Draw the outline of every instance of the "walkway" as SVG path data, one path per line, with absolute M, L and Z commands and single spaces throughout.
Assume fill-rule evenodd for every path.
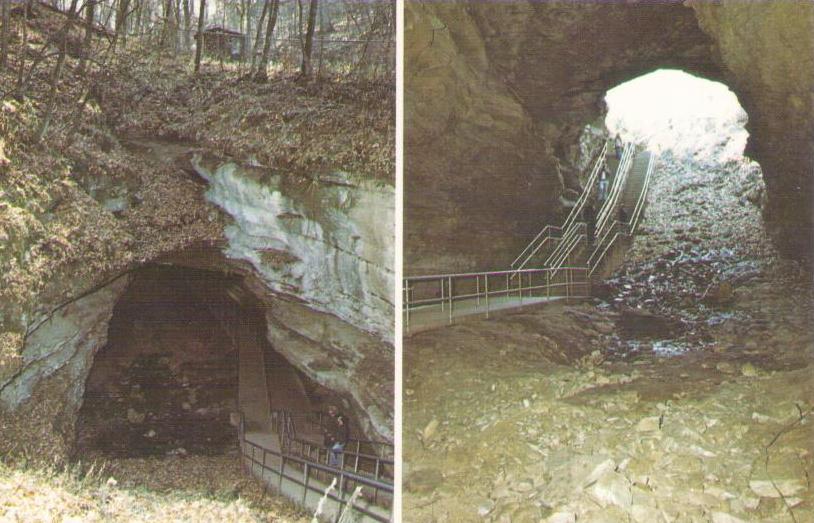
M 584 207 L 594 200 L 598 177 L 606 160 L 607 144 L 595 159 L 591 173 L 584 189 L 562 226 L 545 226 L 514 261 L 510 270 L 478 273 L 463 273 L 408 277 L 403 280 L 403 319 L 406 332 L 413 333 L 450 324 L 465 318 L 489 317 L 491 313 L 563 299 L 590 297 L 591 281 L 605 271 L 612 270 L 622 262 L 643 211 L 655 157 L 649 151 L 637 151 L 633 145 L 626 146 L 621 160 L 607 159 L 608 163 L 618 165 L 608 197 L 597 214 L 595 239 L 589 251 L 586 236 L 586 226 L 582 219 Z M 545 267 L 540 269 L 526 269 L 528 263 L 545 259 Z M 619 221 L 619 208 L 624 208 L 627 221 Z
M 392 503 L 392 486 L 344 469 L 353 461 L 348 459 L 344 467 L 334 468 L 281 450 L 279 438 L 276 434 L 265 431 L 261 432 L 252 431 L 242 434 L 241 454 L 243 469 L 270 487 L 313 513 L 321 506 L 320 519 L 326 521 L 338 521 L 348 503 L 353 503 L 353 521 L 364 522 L 389 522 Z M 356 487 L 361 487 L 360 493 L 353 498 Z

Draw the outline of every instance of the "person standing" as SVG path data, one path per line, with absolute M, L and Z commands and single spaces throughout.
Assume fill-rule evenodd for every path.
M 608 172 L 604 165 L 602 170 L 598 184 L 598 194 L 597 198 L 600 204 L 607 198 L 607 194 L 609 182 L 608 177 Z
M 620 205 L 618 212 L 618 221 L 625 225 L 628 225 L 628 219 L 629 221 L 628 215 L 624 207 Z
M 617 160 L 621 160 L 621 157 L 624 149 L 622 140 L 621 139 L 619 134 L 617 133 L 616 138 L 615 136 L 614 142 L 615 152 Z
M 340 466 L 341 462 L 341 456 L 349 439 L 349 427 L 347 419 L 338 409 L 336 405 L 330 405 L 327 412 L 328 416 L 325 419 L 325 424 L 324 428 L 325 434 L 325 446 L 329 450 L 328 457 L 328 465 L 334 467 Z
M 583 211 L 583 217 L 585 221 L 586 225 L 586 238 L 589 246 L 593 246 L 595 238 L 596 218 L 595 211 L 593 205 L 588 203 Z

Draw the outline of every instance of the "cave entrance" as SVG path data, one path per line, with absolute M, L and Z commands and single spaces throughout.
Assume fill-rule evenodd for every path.
M 628 307 L 620 321 L 620 332 L 633 342 L 622 344 L 621 353 L 635 357 L 640 349 L 664 356 L 687 354 L 708 344 L 711 329 L 734 318 L 735 288 L 761 275 L 773 251 L 761 214 L 765 199 L 765 188 L 760 165 L 744 156 L 748 135 L 745 125 L 748 117 L 734 93 L 725 85 L 676 70 L 657 70 L 608 90 L 606 97 L 608 112 L 604 123 L 610 134 L 656 154 L 640 221 L 622 263 L 613 266 L 605 282 L 612 291 L 604 295 L 616 305 Z M 640 308 L 646 309 L 647 314 L 637 314 Z
M 173 266 L 148 266 L 134 272 L 130 284 L 115 306 L 109 325 L 107 344 L 96 355 L 86 383 L 84 398 L 77 422 L 76 453 L 84 458 L 96 454 L 120 457 L 197 454 L 210 455 L 237 452 L 238 436 L 235 420 L 238 410 L 243 411 L 249 424 L 260 425 L 267 421 L 269 409 L 274 407 L 307 413 L 320 406 L 322 391 L 272 348 L 267 340 L 264 308 L 242 285 L 241 277 L 220 272 Z M 254 369 L 259 364 L 265 366 L 265 372 Z
M 657 153 L 668 153 L 681 158 L 692 157 L 700 161 L 723 163 L 730 161 L 742 161 L 748 135 L 745 127 L 748 117 L 734 93 L 725 84 L 701 78 L 679 70 L 660 69 L 621 84 L 608 91 L 605 99 L 608 109 L 605 123 L 612 136 L 619 134 L 623 141 L 640 144 Z

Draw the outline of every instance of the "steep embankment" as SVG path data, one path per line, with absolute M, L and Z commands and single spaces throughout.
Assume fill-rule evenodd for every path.
M 285 77 L 260 85 L 208 71 L 193 77 L 184 65 L 146 55 L 138 48 L 120 53 L 102 70 L 92 67 L 86 76 L 78 75 L 78 60 L 69 54 L 56 94 L 54 113 L 43 140 L 38 140 L 47 106 L 51 61 L 34 69 L 27 89 L 3 100 L 0 115 L 0 385 L 3 451 L 23 444 L 33 459 L 64 458 L 73 442 L 75 420 L 94 353 L 106 344 L 107 323 L 133 269 L 155 262 L 223 271 L 241 276 L 247 289 L 267 306 L 269 340 L 292 364 L 332 391 L 358 413 L 368 434 L 392 438 L 392 249 L 393 193 L 394 131 L 392 86 L 338 79 L 310 85 Z M 29 20 L 32 49 L 46 41 L 47 16 Z M 17 79 L 7 69 L 0 74 L 4 94 L 10 91 Z M 162 144 L 139 142 L 144 137 L 163 140 Z

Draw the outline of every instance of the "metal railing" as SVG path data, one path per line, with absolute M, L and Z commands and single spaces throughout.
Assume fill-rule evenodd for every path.
M 635 158 L 636 148 L 633 144 L 627 144 L 621 157 L 613 183 L 607 197 L 597 215 L 596 226 L 597 236 L 601 235 L 603 230 L 615 214 L 615 210 L 623 189 L 627 181 L 634 156 Z
M 246 439 L 245 420 L 240 412 L 239 435 L 241 446 L 241 459 L 245 470 L 248 459 L 248 472 L 254 473 L 260 467 L 260 477 L 265 479 L 265 471 L 276 477 L 278 491 L 283 492 L 283 481 L 302 487 L 300 504 L 305 505 L 309 492 L 318 497 L 326 496 L 343 509 L 350 504 L 353 510 L 376 521 L 389 522 L 394 490 L 392 478 L 393 461 L 358 451 L 346 450 L 341 453 L 339 466 L 332 466 L 322 462 L 319 455 L 315 460 L 307 446 L 316 446 L 312 443 L 297 439 L 290 412 L 273 411 L 271 420 L 281 444 L 279 451 Z M 361 458 L 375 463 L 372 477 L 365 472 L 365 467 L 360 465 Z M 362 486 L 362 503 L 351 494 L 357 486 Z M 327 486 L 334 478 L 337 482 L 336 493 L 327 490 Z M 296 445 L 304 445 L 298 455 Z M 354 470 L 348 470 L 351 460 L 354 464 Z M 328 458 L 327 449 L 319 449 L 325 452 L 325 462 Z M 382 509 L 381 512 L 374 510 L 371 504 Z M 337 521 L 341 511 L 336 512 Z M 383 476 L 386 471 L 390 477 Z
M 518 298 L 518 306 L 522 306 L 524 299 L 563 297 L 567 299 L 587 297 L 589 293 L 587 274 L 588 267 L 561 267 L 557 270 L 550 268 L 431 275 L 405 278 L 403 289 L 403 312 L 405 316 L 405 327 L 409 328 L 411 316 L 415 311 L 439 310 L 446 315 L 450 324 L 458 316 L 483 312 L 488 316 L 491 311 L 503 308 L 493 301 L 502 298 Z
M 342 453 L 342 468 L 352 465 L 354 473 L 372 474 L 375 480 L 384 479 L 393 482 L 393 445 L 385 442 L 353 438 L 349 438 L 347 443 Z M 330 450 L 318 442 L 309 439 L 301 435 L 296 428 L 295 416 L 287 411 L 271 410 L 271 422 L 272 430 L 277 433 L 280 439 L 282 448 L 305 458 L 314 459 L 319 463 L 329 465 Z M 314 426 L 322 433 L 323 426 L 320 422 Z M 300 418 L 307 421 L 308 415 Z
M 568 231 L 580 215 L 596 183 L 595 183 L 607 154 L 608 142 L 605 141 L 594 163 L 585 187 L 574 206 L 571 210 L 562 226 L 553 226 L 549 225 L 545 226 L 514 260 L 510 265 L 515 270 L 523 269 L 526 265 L 540 250 L 548 241 L 559 239 L 553 234 L 558 234 L 562 237 L 562 231 Z
M 629 239 L 635 234 L 644 209 L 657 155 L 651 153 L 645 175 L 644 182 L 629 222 L 626 223 L 615 220 L 610 227 L 609 226 L 600 239 L 594 251 L 588 259 L 588 265 L 590 268 L 589 277 L 593 277 L 598 269 L 607 258 L 609 252 L 624 239 Z
M 450 324 L 457 316 L 484 313 L 488 318 L 490 311 L 510 307 L 490 305 L 490 299 L 517 297 L 516 306 L 523 306 L 523 300 L 541 297 L 590 297 L 591 276 L 620 237 L 632 235 L 640 219 L 653 168 L 654 156 L 651 155 L 642 189 L 629 223 L 625 224 L 613 219 L 631 170 L 637 147 L 631 143 L 626 145 L 620 158 L 611 188 L 597 216 L 596 233 L 597 242 L 589 243 L 587 239 L 587 225 L 579 219 L 596 183 L 596 179 L 604 163 L 608 146 L 607 141 L 599 153 L 586 186 L 562 226 L 545 226 L 512 262 L 510 270 L 431 275 L 404 278 L 402 291 L 405 328 L 409 330 L 412 314 L 440 309 Z M 558 243 L 545 261 L 545 268 L 528 269 L 524 266 L 550 241 Z
M 611 214 L 610 210 L 614 208 L 628 175 L 631 159 L 635 150 L 635 145 L 626 145 L 614 176 L 613 184 L 603 204 L 597 215 L 596 231 L 600 231 Z M 594 183 L 586 186 L 581 199 L 580 213 L 570 214 L 563 226 L 564 231 L 562 240 L 545 261 L 545 266 L 558 268 L 566 258 L 562 255 L 572 246 L 573 238 L 579 234 L 582 229 L 586 227 L 585 223 L 578 220 L 585 203 L 588 199 L 593 188 Z
M 373 453 L 379 456 L 392 459 L 394 456 L 394 445 L 388 442 L 375 440 L 350 438 L 349 445 L 359 447 L 372 449 Z M 322 431 L 326 428 L 325 420 L 326 412 L 315 410 L 305 415 L 303 419 L 305 423 Z

